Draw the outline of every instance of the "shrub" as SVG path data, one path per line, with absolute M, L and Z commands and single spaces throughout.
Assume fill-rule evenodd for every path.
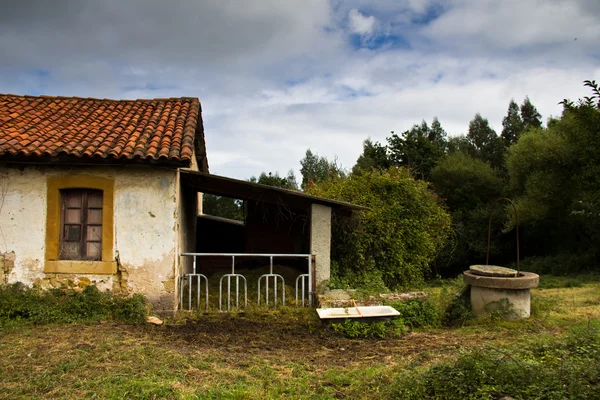
M 391 303 L 391 306 L 400 312 L 400 316 L 406 326 L 410 326 L 411 328 L 434 327 L 438 327 L 440 323 L 439 313 L 435 306 L 429 300 L 419 299 L 409 299 L 411 300 L 401 301 Z
M 400 374 L 396 383 L 394 397 L 405 399 L 487 399 L 500 398 L 505 396 L 522 399 L 552 399 L 556 398 L 597 399 L 600 391 L 600 326 L 595 325 L 574 329 L 562 338 L 539 339 L 525 347 L 516 347 L 507 350 L 481 349 L 461 354 L 455 362 L 447 362 L 418 370 L 408 370 Z
M 386 286 L 391 289 L 422 284 L 426 275 L 431 272 L 431 264 L 446 241 L 451 231 L 451 217 L 442 207 L 426 182 L 415 180 L 405 168 L 391 168 L 386 171 L 371 171 L 347 177 L 323 181 L 307 188 L 309 194 L 346 201 L 369 207 L 362 215 L 349 218 L 335 216 L 333 220 L 332 233 L 332 258 L 335 262 L 335 282 L 342 286 L 349 285 L 358 288 L 368 285 L 375 287 Z
M 145 297 L 136 294 L 132 297 L 121 297 L 101 292 L 94 286 L 88 286 L 81 292 L 53 289 L 45 291 L 38 288 L 29 288 L 17 283 L 9 285 L 0 286 L 0 327 L 9 323 L 29 323 L 38 324 L 53 323 L 94 322 L 102 320 L 114 319 L 130 323 L 140 323 L 145 321 L 146 311 Z
M 445 307 L 442 319 L 442 324 L 448 326 L 462 326 L 468 321 L 473 318 L 472 309 L 470 298 L 470 291 L 468 288 L 459 294 L 453 291 L 448 294 L 452 296 L 447 306 Z
M 349 338 L 384 338 L 387 336 L 392 336 L 404 333 L 404 322 L 401 318 L 397 318 L 390 321 L 386 321 L 364 322 L 351 319 L 346 319 L 340 323 L 333 323 L 329 326 L 337 333 L 340 333 Z

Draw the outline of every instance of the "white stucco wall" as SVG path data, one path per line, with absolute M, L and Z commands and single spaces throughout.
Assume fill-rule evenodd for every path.
M 329 281 L 330 277 L 330 264 L 331 242 L 331 216 L 332 218 L 331 208 L 320 204 L 312 204 L 311 209 L 311 225 L 310 244 L 311 254 L 316 255 L 316 268 L 315 272 L 316 290 L 320 291 L 324 290 L 323 285 Z
M 158 310 L 174 309 L 176 302 L 175 274 L 178 268 L 179 258 L 177 254 L 179 244 L 177 199 L 178 195 L 177 172 L 173 169 L 154 167 L 121 166 L 113 167 L 62 167 L 30 166 L 12 167 L 0 166 L 0 253 L 5 253 L 7 258 L 14 258 L 14 265 L 6 277 L 9 282 L 21 282 L 27 285 L 59 279 L 71 279 L 76 283 L 81 279 L 89 280 L 103 290 L 121 289 L 146 295 Z M 114 179 L 114 251 L 121 264 L 121 271 L 114 275 L 95 275 L 85 274 L 73 275 L 44 273 L 46 231 L 47 193 L 47 177 L 65 175 L 88 175 Z

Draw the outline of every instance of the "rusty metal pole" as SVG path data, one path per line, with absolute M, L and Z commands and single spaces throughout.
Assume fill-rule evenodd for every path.
M 504 201 L 508 201 L 512 206 L 514 211 L 516 226 L 516 242 L 517 264 L 517 276 L 521 275 L 520 274 L 520 254 L 519 231 L 519 225 L 518 212 L 516 206 L 513 201 L 505 197 L 497 199 L 493 202 L 490 208 L 489 216 L 488 233 L 488 240 L 486 258 L 486 265 L 489 265 L 489 257 L 491 242 L 491 231 L 492 213 L 495 206 L 497 202 Z

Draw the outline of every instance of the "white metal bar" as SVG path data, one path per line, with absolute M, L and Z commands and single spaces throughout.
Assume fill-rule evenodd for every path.
M 292 254 L 267 253 L 266 253 L 180 253 L 181 256 L 225 256 L 232 257 L 230 256 L 241 257 L 280 257 L 285 258 L 310 257 L 313 255 L 304 253 Z
M 304 308 L 305 302 L 305 281 L 303 276 L 302 281 L 302 305 Z
M 308 286 L 309 306 L 312 306 L 312 299 L 313 295 L 312 290 L 312 256 L 311 256 L 309 257 L 308 258 Z
M 188 311 L 191 311 L 192 309 L 192 293 L 193 279 L 191 278 L 188 279 L 189 296 Z
M 239 307 L 239 276 L 244 280 L 245 298 L 245 305 L 247 308 L 247 281 L 245 277 L 235 273 L 235 257 L 269 257 L 270 273 L 265 276 L 266 284 L 266 304 L 268 304 L 269 292 L 269 277 L 274 276 L 274 292 L 275 298 L 273 303 L 277 306 L 278 278 L 281 278 L 283 290 L 282 295 L 283 306 L 285 303 L 285 283 L 283 277 L 273 273 L 273 257 L 288 258 L 307 258 L 307 262 L 308 274 L 302 274 L 308 276 L 308 295 L 309 305 L 312 305 L 312 255 L 304 253 L 289 254 L 269 253 L 194 253 L 188 252 L 179 254 L 182 256 L 193 256 L 193 274 L 187 275 L 198 275 L 198 307 L 200 302 L 201 276 L 206 280 L 206 309 L 208 312 L 208 280 L 203 274 L 197 274 L 197 257 L 210 256 L 226 256 L 232 258 L 232 270 L 231 274 L 227 274 L 221 278 L 219 286 L 219 308 L 222 312 L 222 279 L 227 277 L 228 293 L 227 291 L 228 299 L 227 310 L 229 311 L 231 307 L 231 277 L 236 276 L 236 307 Z M 193 278 L 189 278 L 189 307 L 191 312 Z M 181 285 L 180 302 L 183 308 L 183 283 L 184 277 L 181 277 Z M 304 307 L 305 294 L 305 285 L 304 278 L 302 278 L 302 290 L 303 294 L 302 303 Z M 258 302 L 260 305 L 260 277 L 258 284 L 259 284 Z

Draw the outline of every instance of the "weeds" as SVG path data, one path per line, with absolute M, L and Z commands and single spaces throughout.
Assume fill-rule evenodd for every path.
M 113 319 L 129 323 L 140 323 L 145 321 L 146 309 L 145 299 L 142 295 L 134 295 L 130 298 L 114 296 L 106 293 L 102 293 L 94 286 L 89 286 L 80 292 L 69 290 L 50 289 L 46 291 L 35 288 L 27 288 L 18 283 L 10 285 L 0 286 L 0 327 L 4 325 L 26 323 L 39 324 L 54 323 L 95 322 L 103 320 Z
M 425 369 L 404 371 L 398 378 L 395 388 L 395 397 L 406 399 L 453 399 L 460 398 L 481 399 L 500 398 L 505 396 L 522 399 L 542 399 L 557 398 L 596 399 L 600 389 L 600 324 L 590 323 L 586 326 L 573 329 L 564 337 L 554 338 L 541 337 L 524 347 L 513 347 L 506 349 L 487 348 L 467 352 L 459 356 L 455 362 L 438 364 Z
M 400 312 L 400 316 L 406 326 L 413 328 L 432 328 L 439 327 L 441 322 L 439 312 L 432 302 L 426 299 L 410 299 L 412 300 L 400 301 L 391 303 L 391 306 Z
M 387 327 L 385 321 L 374 322 L 370 323 L 348 319 L 347 319 L 342 323 L 332 323 L 331 326 L 334 332 L 341 333 L 350 338 L 384 338 L 387 333 Z

